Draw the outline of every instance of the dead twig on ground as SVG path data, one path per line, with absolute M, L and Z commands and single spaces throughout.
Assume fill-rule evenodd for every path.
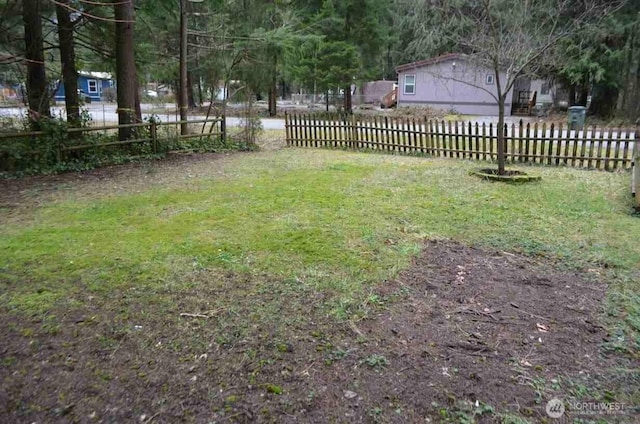
M 206 319 L 211 318 L 209 315 L 199 314 L 184 313 L 180 313 L 181 318 L 182 317 L 195 318 L 202 318 Z
M 206 311 L 202 313 L 180 313 L 181 318 L 182 317 L 195 318 L 201 318 L 206 319 L 211 318 L 215 315 L 224 310 L 222 309 L 217 309 L 215 310 Z
M 358 336 L 360 337 L 364 337 L 364 335 L 357 327 L 353 321 L 349 320 L 348 323 L 349 328 Z

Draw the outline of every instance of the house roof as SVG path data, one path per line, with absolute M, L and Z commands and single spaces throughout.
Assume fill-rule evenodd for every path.
M 80 76 L 84 76 L 90 78 L 105 80 L 109 80 L 113 79 L 112 74 L 107 72 L 96 72 L 82 71 L 77 72 Z
M 396 72 L 401 72 L 406 70 L 419 68 L 436 64 L 450 60 L 459 60 L 465 57 L 464 55 L 459 53 L 448 53 L 443 55 L 424 60 L 400 65 L 395 68 Z

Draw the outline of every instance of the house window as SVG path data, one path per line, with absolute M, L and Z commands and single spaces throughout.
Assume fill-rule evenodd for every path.
M 549 95 L 550 89 L 549 84 L 547 83 L 542 83 L 541 89 L 540 92 L 541 95 Z
M 493 85 L 494 83 L 494 75 L 492 74 L 487 74 L 486 77 L 486 85 Z
M 98 93 L 98 84 L 96 80 L 88 80 L 88 92 L 91 93 Z
M 408 94 L 411 95 L 415 94 L 415 88 L 416 90 L 415 83 L 415 79 L 416 79 L 415 75 L 405 75 L 404 84 L 404 94 Z

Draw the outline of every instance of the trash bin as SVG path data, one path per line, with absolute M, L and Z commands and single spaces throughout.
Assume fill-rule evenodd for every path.
M 584 128 L 586 119 L 586 112 L 587 108 L 583 106 L 573 106 L 568 108 L 568 124 L 570 130 L 579 130 Z

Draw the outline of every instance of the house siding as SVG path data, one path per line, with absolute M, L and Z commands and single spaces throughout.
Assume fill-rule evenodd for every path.
M 472 66 L 460 58 L 456 58 L 429 65 L 417 67 L 412 69 L 404 69 L 399 72 L 399 88 L 398 107 L 419 106 L 427 106 L 435 109 L 446 110 L 454 110 L 459 113 L 473 115 L 498 115 L 498 103 L 489 93 L 478 87 L 479 86 L 496 94 L 496 82 L 487 85 L 487 75 L 494 75 L 492 70 Z M 415 87 L 414 94 L 406 94 L 404 84 L 406 75 L 415 75 Z M 511 115 L 511 105 L 512 93 L 508 93 L 505 111 L 507 115 Z M 501 75 L 502 82 L 506 79 L 506 75 Z
M 544 80 L 538 79 L 531 81 L 531 90 L 537 92 L 537 106 L 540 107 L 544 105 L 549 105 L 553 104 L 554 100 L 554 94 L 555 88 L 549 84 Z M 548 85 L 549 90 L 546 94 L 542 94 L 542 87 L 545 83 Z
M 78 89 L 81 90 L 92 99 L 92 101 L 98 102 L 102 100 L 102 93 L 105 88 L 114 87 L 114 84 L 112 80 L 82 75 L 79 75 L 78 80 Z M 61 80 L 55 94 L 55 101 L 65 101 L 65 88 L 63 83 Z M 89 92 L 89 81 L 96 81 L 97 92 Z

